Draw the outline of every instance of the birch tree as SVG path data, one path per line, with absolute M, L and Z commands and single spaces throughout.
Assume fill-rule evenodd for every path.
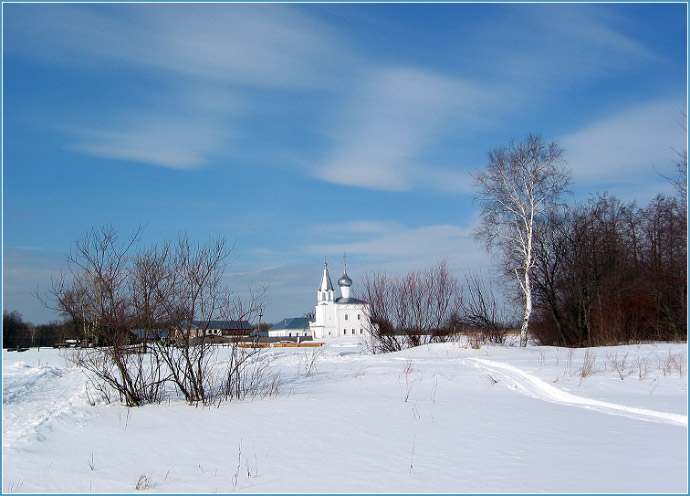
M 481 205 L 480 222 L 474 236 L 490 251 L 497 248 L 502 258 L 502 263 L 505 273 L 515 278 L 520 290 L 520 295 L 524 303 L 524 310 L 520 333 L 520 346 L 526 346 L 530 318 L 532 311 L 532 283 L 531 276 L 534 263 L 534 252 L 533 248 L 535 221 L 558 207 L 561 196 L 566 190 L 570 182 L 570 172 L 563 157 L 564 151 L 556 141 L 547 142 L 538 135 L 529 135 L 524 141 L 517 143 L 511 141 L 510 145 L 498 147 L 489 151 L 487 169 L 473 173 L 473 177 L 477 193 L 474 199 Z

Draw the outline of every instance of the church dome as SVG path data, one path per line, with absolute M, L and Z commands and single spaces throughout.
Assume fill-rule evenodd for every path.
M 352 285 L 352 281 L 349 277 L 346 272 L 345 272 L 342 277 L 338 280 L 338 285 L 341 287 L 349 287 Z

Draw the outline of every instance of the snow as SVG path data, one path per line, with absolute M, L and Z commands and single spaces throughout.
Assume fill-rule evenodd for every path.
M 284 380 L 278 396 L 195 408 L 174 396 L 162 403 L 133 408 L 102 402 L 88 385 L 85 374 L 65 361 L 65 350 L 33 349 L 23 353 L 3 351 L 3 492 L 132 493 L 138 490 L 157 493 L 522 493 L 548 492 L 687 493 L 687 345 L 667 343 L 573 350 L 551 347 L 484 346 L 473 350 L 461 342 L 429 345 L 392 354 L 368 355 L 354 337 L 328 340 L 323 348 L 271 348 L 260 354 Z M 583 378 L 586 352 L 593 367 Z M 316 370 L 307 370 L 313 357 Z

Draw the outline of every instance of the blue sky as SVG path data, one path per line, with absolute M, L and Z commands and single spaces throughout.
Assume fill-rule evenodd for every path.
M 235 245 L 227 273 L 229 286 L 241 294 L 249 284 L 270 284 L 264 321 L 300 316 L 313 308 L 324 256 L 335 280 L 341 274 L 344 251 L 356 292 L 362 273 L 385 270 L 390 274 L 425 268 L 444 259 L 458 278 L 470 270 L 487 270 L 492 260 L 470 236 L 479 216 L 472 198 L 471 172 L 484 167 L 488 150 L 535 132 L 561 143 L 573 172 L 573 201 L 603 190 L 643 205 L 659 192 L 672 192 L 661 174 L 673 175 L 674 150 L 686 148 L 687 70 L 687 5 L 683 3 L 610 4 L 3 4 L 3 306 L 38 324 L 57 317 L 38 303 L 31 293 L 45 290 L 65 266 L 65 252 L 90 227 L 112 224 L 123 236 L 144 223 L 143 244 L 176 237 L 179 230 L 202 242 L 221 234 Z

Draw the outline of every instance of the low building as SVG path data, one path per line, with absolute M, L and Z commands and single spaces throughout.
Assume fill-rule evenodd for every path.
M 312 333 L 310 327 L 311 319 L 304 317 L 299 318 L 287 318 L 276 324 L 267 330 L 263 335 L 270 338 L 283 337 L 293 338 L 296 337 L 311 337 Z
M 251 325 L 248 321 L 226 320 L 211 320 L 209 321 L 192 321 L 191 324 L 187 323 L 180 325 L 176 332 L 189 330 L 190 337 L 212 336 L 227 337 L 249 337 L 253 329 Z
M 170 330 L 166 329 L 150 329 L 146 330 L 142 329 L 135 329 L 130 332 L 132 333 L 134 342 L 155 341 L 168 340 L 171 336 Z

